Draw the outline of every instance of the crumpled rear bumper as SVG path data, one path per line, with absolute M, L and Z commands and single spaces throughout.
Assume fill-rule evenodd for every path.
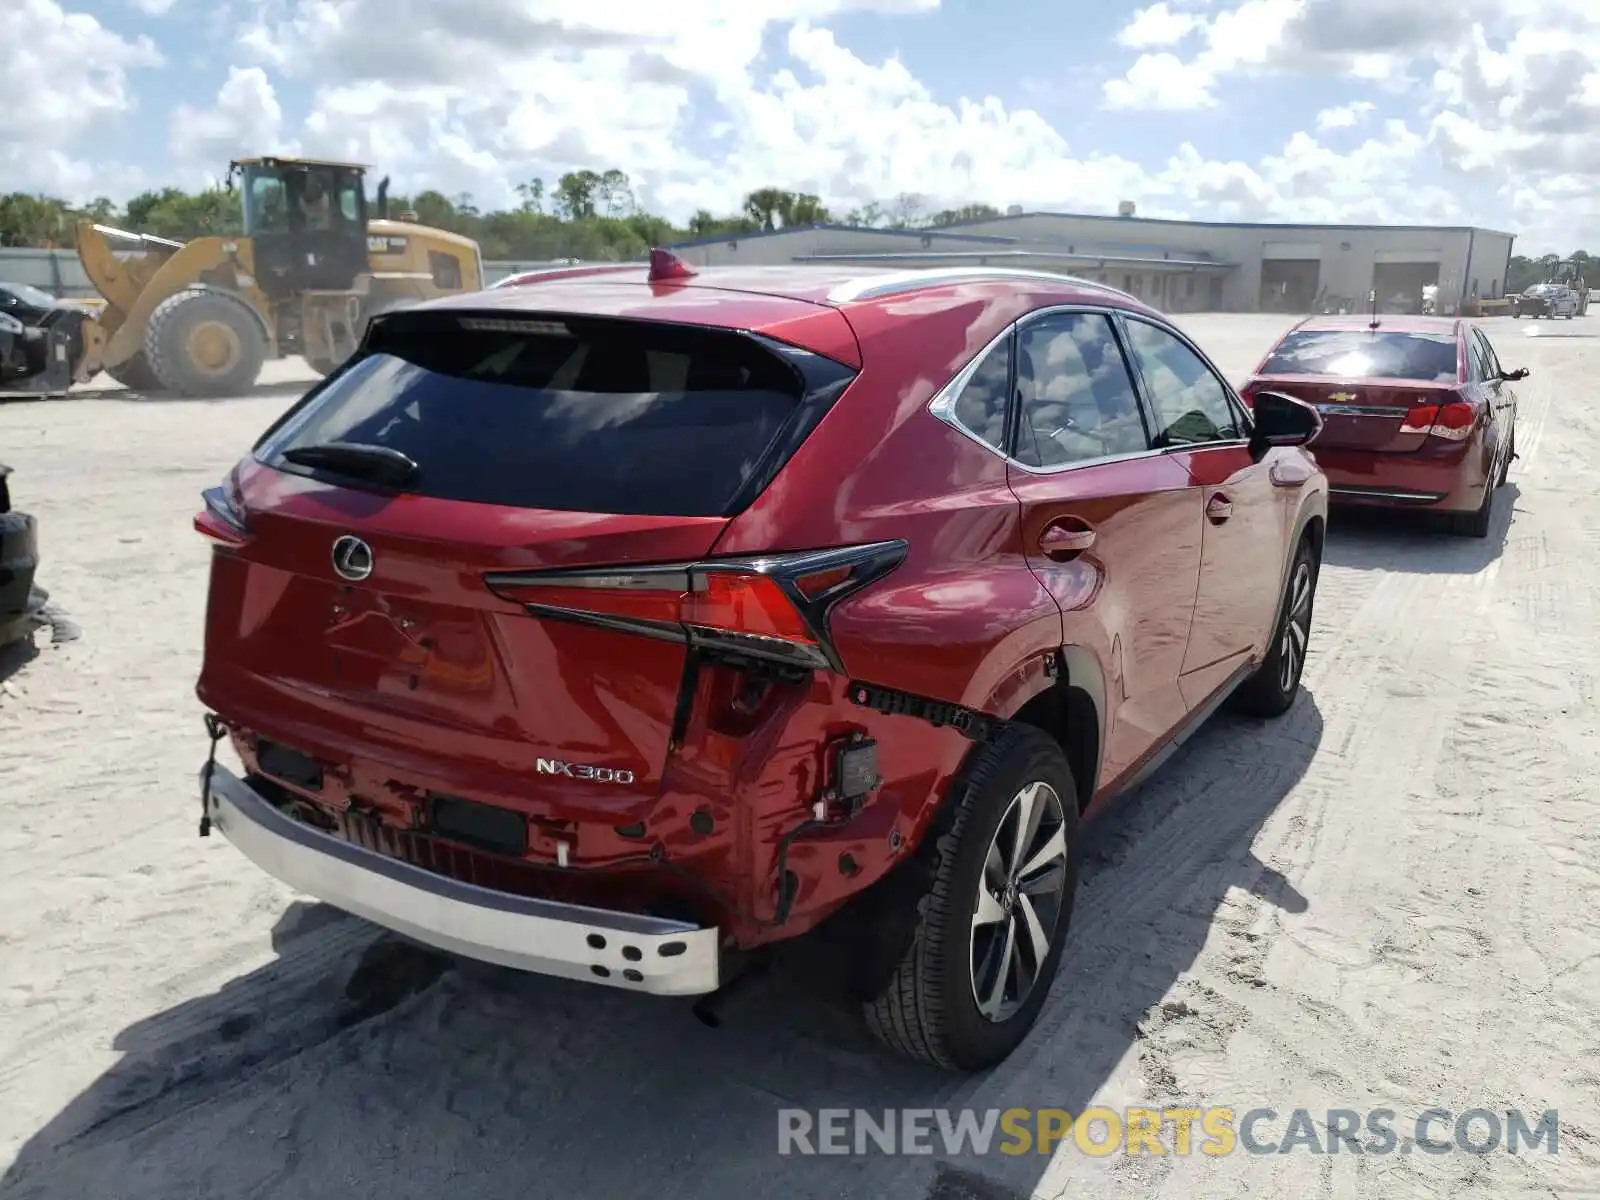
M 660 995 L 700 995 L 715 991 L 720 984 L 720 931 L 654 917 L 522 897 L 464 883 L 385 856 L 314 829 L 281 811 L 246 781 L 219 765 L 211 766 L 210 811 L 212 822 L 237 848 L 269 874 L 296 889 L 407 936 L 449 952 L 518 969 Z

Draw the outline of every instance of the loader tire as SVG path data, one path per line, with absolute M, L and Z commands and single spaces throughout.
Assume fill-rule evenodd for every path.
M 131 390 L 139 392 L 150 392 L 160 390 L 160 384 L 142 352 L 137 352 L 132 356 L 116 366 L 106 367 L 105 371 L 113 380 Z
M 258 377 L 266 355 L 266 338 L 253 311 L 243 301 L 221 292 L 192 288 L 175 294 L 158 304 L 149 318 L 144 339 L 144 355 L 161 388 L 182 396 L 200 398 L 236 395 L 252 388 Z

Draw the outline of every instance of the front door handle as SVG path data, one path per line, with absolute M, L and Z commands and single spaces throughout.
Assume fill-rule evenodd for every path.
M 1208 518 L 1215 524 L 1219 524 L 1229 519 L 1232 513 L 1232 503 L 1224 496 L 1219 494 L 1212 497 L 1207 506 L 1206 513 Z
M 1064 560 L 1069 559 L 1091 548 L 1096 540 L 1095 530 L 1085 524 L 1075 522 L 1071 524 L 1057 522 L 1049 525 L 1039 534 L 1038 543 L 1041 552 L 1053 559 Z

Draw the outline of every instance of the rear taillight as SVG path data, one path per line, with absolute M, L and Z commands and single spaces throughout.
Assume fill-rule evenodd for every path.
M 1476 411 L 1470 403 L 1457 400 L 1448 400 L 1441 402 L 1413 404 L 1406 414 L 1400 432 L 1425 435 L 1451 441 L 1463 441 L 1470 437 L 1476 421 Z
M 201 495 L 205 506 L 194 518 L 194 529 L 218 546 L 229 547 L 241 545 L 249 537 L 243 500 L 236 471 L 231 473 L 223 484 L 205 490 Z
M 905 558 L 906 542 L 894 541 L 838 549 L 675 565 L 490 574 L 484 582 L 496 595 L 524 606 L 531 614 L 684 643 L 723 656 L 743 656 L 808 669 L 842 669 L 829 639 L 828 614 L 837 603 L 893 570 Z

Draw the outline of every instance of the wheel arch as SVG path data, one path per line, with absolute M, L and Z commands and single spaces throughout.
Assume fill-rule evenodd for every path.
M 1294 562 L 1302 542 L 1309 540 L 1315 559 L 1315 571 L 1320 571 L 1323 555 L 1327 521 L 1327 497 L 1325 492 L 1319 492 L 1308 498 L 1298 513 L 1292 537 L 1288 539 L 1282 564 L 1279 592 L 1280 601 L 1273 611 L 1274 623 L 1278 620 L 1290 586 Z M 1271 630 L 1270 626 L 1265 636 L 1270 640 Z
M 1083 813 L 1098 788 L 1105 734 L 1105 674 L 1099 662 L 1087 648 L 1073 645 L 1061 647 L 1056 655 L 1054 671 L 1041 670 L 1028 676 L 1030 686 L 1012 693 L 1003 719 L 1037 728 L 1052 737 L 1066 754 L 1077 790 L 1078 812 Z

